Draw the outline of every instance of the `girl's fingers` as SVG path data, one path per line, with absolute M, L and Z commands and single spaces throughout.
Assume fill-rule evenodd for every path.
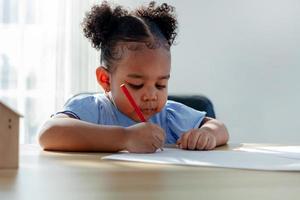
M 215 148 L 216 146 L 216 140 L 214 136 L 210 135 L 209 140 L 205 148 L 206 150 L 210 150 Z
M 159 147 L 158 148 L 157 144 L 152 144 L 152 148 L 151 153 L 153 152 L 154 153 Z
M 157 136 L 155 136 L 155 143 L 154 143 L 156 147 L 161 148 L 162 147 L 164 143 L 163 140 L 162 140 Z
M 182 138 L 180 137 L 181 138 L 177 139 L 176 143 L 176 147 L 178 148 L 182 148 L 180 147 L 182 142 L 181 143 Z
M 190 130 L 189 132 L 184 133 L 181 138 L 181 141 L 180 148 L 185 149 L 189 148 L 188 147 L 188 139 L 190 134 Z
M 211 141 L 210 137 L 208 135 L 207 140 L 207 142 L 204 148 L 202 149 L 207 150 L 208 150 L 209 145 Z
M 201 150 L 203 143 L 202 145 L 203 141 L 203 134 L 200 134 L 199 138 L 198 139 L 196 148 L 197 150 Z
M 203 150 L 207 144 L 208 140 L 208 136 L 207 135 L 202 133 L 201 135 L 200 133 L 199 139 L 197 143 L 197 149 L 199 150 Z
M 204 148 L 205 150 L 209 150 L 211 145 L 212 145 L 213 140 L 209 135 L 208 138 L 206 146 Z
M 189 134 L 188 143 L 188 149 L 193 150 L 197 149 L 196 148 L 199 136 L 200 136 L 199 131 L 195 130 L 192 130 L 190 136 Z
M 157 132 L 159 133 L 155 134 L 155 138 L 156 136 L 160 141 L 164 142 L 165 138 L 165 136 L 164 132 Z
M 159 141 L 157 142 L 163 143 L 163 139 L 161 138 L 157 135 L 154 136 L 154 137 L 156 141 Z

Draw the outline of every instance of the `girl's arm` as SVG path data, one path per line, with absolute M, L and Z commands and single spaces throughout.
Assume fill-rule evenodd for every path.
M 125 131 L 123 127 L 111 126 L 101 126 L 94 124 L 71 118 L 63 114 L 59 114 L 54 117 L 48 120 L 43 126 L 40 131 L 39 135 L 39 142 L 43 149 L 48 150 L 71 151 L 97 151 L 101 150 L 112 151 L 119 151 L 125 149 Z M 109 133 L 109 137 L 105 137 L 108 135 Z
M 118 126 L 110 126 L 94 124 L 71 118 L 64 114 L 58 114 L 53 118 L 49 119 L 43 126 L 40 131 L 39 142 L 43 149 L 47 150 L 70 151 L 96 151 L 115 152 L 123 150 L 127 150 L 131 152 L 154 152 L 163 145 L 164 139 L 164 134 L 157 126 L 149 123 L 142 123 L 126 128 Z

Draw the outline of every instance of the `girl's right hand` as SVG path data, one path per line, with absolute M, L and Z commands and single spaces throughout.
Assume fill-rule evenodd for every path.
M 125 146 L 126 150 L 132 153 L 154 153 L 157 149 L 162 147 L 164 143 L 165 139 L 165 135 L 164 130 L 160 127 L 154 124 L 147 122 L 143 122 L 132 126 L 125 128 L 126 138 L 126 142 Z

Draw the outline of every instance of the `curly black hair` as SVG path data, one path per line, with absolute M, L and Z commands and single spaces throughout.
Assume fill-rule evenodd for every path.
M 173 44 L 177 34 L 177 21 L 174 7 L 164 3 L 159 6 L 152 0 L 147 7 L 143 6 L 131 12 L 118 5 L 114 8 L 105 0 L 101 5 L 96 5 L 92 7 L 90 12 L 86 13 L 86 17 L 82 23 L 84 35 L 91 41 L 92 46 L 98 50 L 101 50 L 100 62 L 104 64 L 109 70 L 115 61 L 121 58 L 122 53 L 118 47 L 119 42 L 143 42 L 149 48 L 156 48 L 162 45 L 168 49 Z

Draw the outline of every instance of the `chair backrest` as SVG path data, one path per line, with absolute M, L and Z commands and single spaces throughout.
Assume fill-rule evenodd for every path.
M 190 107 L 200 111 L 204 111 L 208 114 L 206 116 L 213 118 L 216 118 L 214 108 L 212 103 L 206 96 L 202 95 L 170 95 L 169 94 L 168 99 L 171 100 L 182 103 Z M 66 104 L 73 98 L 79 96 L 83 96 L 95 94 L 95 93 L 86 92 L 84 93 L 80 93 L 75 95 L 67 100 Z
M 205 111 L 207 114 L 206 116 L 213 118 L 216 118 L 214 108 L 212 103 L 209 98 L 203 95 L 170 95 L 169 94 L 168 99 L 171 100 L 182 103 L 197 110 L 201 111 Z

